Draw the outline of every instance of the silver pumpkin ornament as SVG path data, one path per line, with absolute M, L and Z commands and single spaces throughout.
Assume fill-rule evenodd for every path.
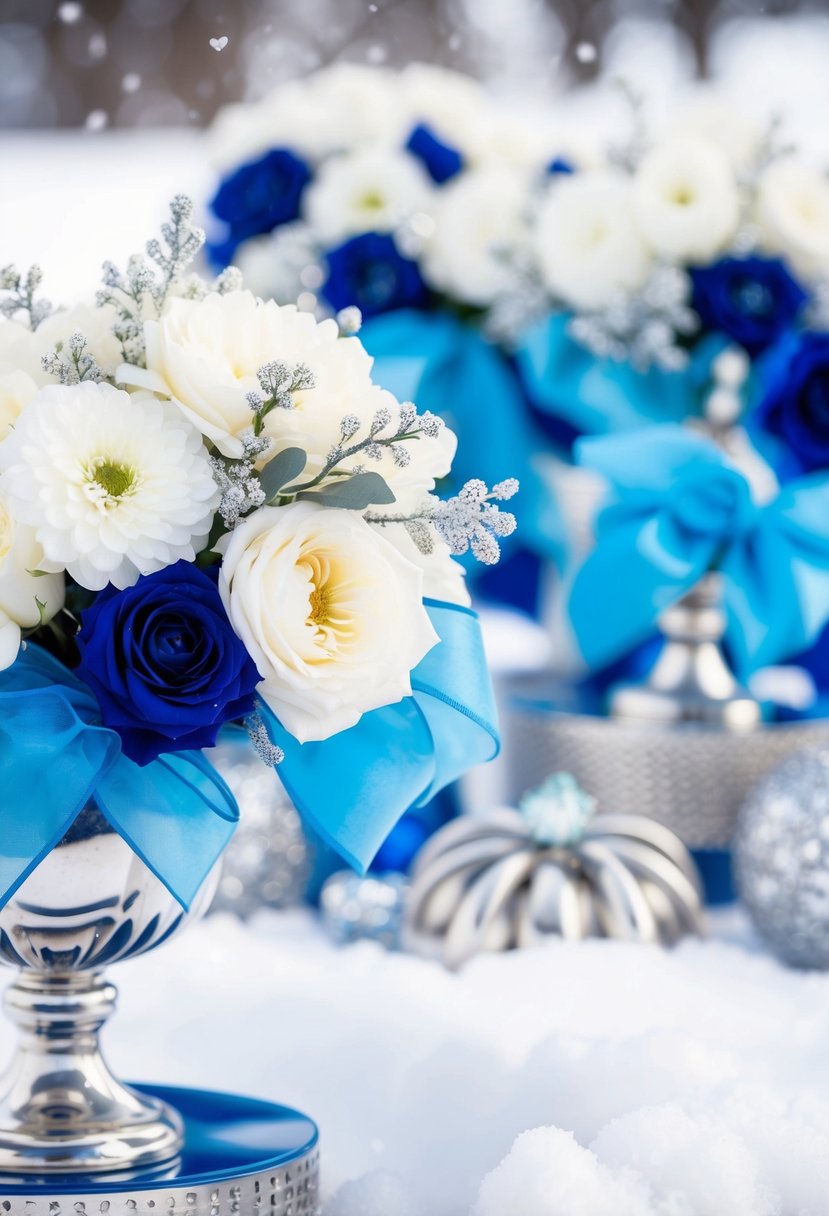
M 793 967 L 829 970 L 829 747 L 810 748 L 786 760 L 751 791 L 740 812 L 734 843 L 735 876 L 738 892 L 756 927 L 774 954 Z
M 646 817 L 602 812 L 595 816 L 596 801 L 580 789 L 570 774 L 555 774 L 538 790 L 522 798 L 521 809 L 498 809 L 482 817 L 464 817 L 448 824 L 433 836 L 416 859 L 407 905 L 403 944 L 416 952 L 441 959 L 448 968 L 457 969 L 475 954 L 535 946 L 554 936 L 574 940 L 597 936 L 669 945 L 687 933 L 702 932 L 702 894 L 699 878 L 688 850 L 670 830 Z

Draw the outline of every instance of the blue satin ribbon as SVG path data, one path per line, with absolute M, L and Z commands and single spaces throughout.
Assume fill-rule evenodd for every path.
M 553 497 L 538 467 L 538 453 L 547 446 L 529 418 L 518 381 L 506 358 L 474 328 L 448 313 L 399 310 L 365 321 L 359 338 L 374 360 L 373 378 L 401 400 L 415 400 L 420 408 L 439 414 L 462 437 L 451 475 L 458 488 L 470 478 L 482 478 L 489 486 L 513 476 L 521 483 L 515 504 L 520 526 L 518 535 L 501 542 L 506 554 L 519 545 L 535 550 L 540 556 L 560 562 L 565 546 L 563 527 Z
M 198 751 L 165 756 L 142 768 L 123 756 L 118 735 L 100 724 L 100 711 L 91 691 L 53 656 L 31 644 L 0 677 L 0 906 L 5 903 L 64 834 L 91 797 L 107 820 L 186 909 L 233 833 L 239 814 L 235 799 L 219 775 Z
M 516 361 L 527 395 L 537 409 L 565 421 L 580 434 L 598 435 L 634 429 L 653 423 L 678 422 L 701 413 L 703 391 L 710 383 L 712 361 L 727 343 L 721 335 L 710 336 L 697 343 L 685 369 L 672 371 L 653 366 L 646 371 L 639 371 L 628 362 L 597 357 L 569 334 L 570 314 L 553 314 L 530 327 L 523 336 L 516 354 Z
M 365 714 L 354 727 L 324 741 L 299 744 L 264 706 L 262 712 L 274 743 L 282 748 L 286 756 L 276 770 L 303 818 L 332 847 L 363 873 L 393 826 L 406 810 L 424 803 L 474 765 L 488 761 L 497 754 L 499 746 L 493 691 L 486 665 L 478 617 L 473 611 L 448 603 L 426 600 L 425 605 L 440 640 L 411 674 L 412 696 Z
M 719 569 L 723 576 L 729 647 L 740 676 L 796 654 L 810 646 L 829 619 L 829 474 L 815 474 L 785 486 L 771 503 L 755 506 L 746 479 L 708 439 L 685 428 L 671 425 L 622 435 L 580 441 L 575 452 L 578 462 L 603 474 L 613 489 L 612 503 L 598 517 L 596 546 L 577 572 L 568 607 L 582 653 L 590 666 L 604 666 L 652 634 L 659 613 L 682 597 L 707 570 Z

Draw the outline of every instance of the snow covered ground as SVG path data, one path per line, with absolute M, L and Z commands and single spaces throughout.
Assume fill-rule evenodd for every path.
M 719 914 L 708 941 L 689 940 L 672 952 L 600 941 L 478 959 L 457 977 L 414 957 L 387 954 L 370 943 L 335 949 L 309 912 L 263 914 L 248 928 L 226 917 L 209 918 L 163 949 L 114 970 L 122 1005 L 106 1034 L 111 1062 L 123 1076 L 249 1092 L 299 1106 L 319 1120 L 323 1139 L 324 1216 L 824 1216 L 829 1185 L 829 976 L 786 972 L 763 952 L 738 913 Z M 11 1028 L 0 1025 L 0 1054 L 11 1048 Z

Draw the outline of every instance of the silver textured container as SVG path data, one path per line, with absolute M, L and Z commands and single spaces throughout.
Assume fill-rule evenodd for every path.
M 508 794 L 512 802 L 556 771 L 567 771 L 610 812 L 646 815 L 670 827 L 690 848 L 724 848 L 732 841 L 739 809 L 749 789 L 780 762 L 808 745 L 829 743 L 829 722 L 820 720 L 761 725 L 746 733 L 729 732 L 694 723 L 630 721 L 609 718 L 598 705 L 579 695 L 574 686 L 549 674 L 514 677 L 504 683 L 502 724 Z
M 92 805 L 83 810 L 65 837 L 32 872 L 0 912 L 0 961 L 18 969 L 18 976 L 5 993 L 6 1011 L 19 1028 L 19 1043 L 9 1068 L 0 1080 L 0 1171 L 15 1175 L 138 1170 L 176 1159 L 183 1139 L 179 1115 L 165 1103 L 124 1086 L 110 1072 L 100 1052 L 98 1033 L 115 1006 L 116 989 L 102 976 L 105 966 L 155 948 L 205 911 L 215 889 L 216 870 L 207 879 L 188 914 Z

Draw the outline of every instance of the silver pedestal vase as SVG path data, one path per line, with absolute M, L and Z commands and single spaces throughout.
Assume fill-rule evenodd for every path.
M 217 884 L 216 870 L 208 877 L 188 914 L 95 808 L 89 804 L 57 846 L 39 864 L 0 911 L 0 961 L 20 970 L 5 995 L 5 1009 L 20 1031 L 16 1052 L 0 1084 L 0 1173 L 27 1175 L 137 1171 L 169 1161 L 173 1168 L 184 1138 L 181 1116 L 168 1104 L 123 1085 L 110 1071 L 100 1051 L 99 1032 L 115 1006 L 116 988 L 103 976 L 107 965 L 145 952 L 167 940 L 206 910 Z

